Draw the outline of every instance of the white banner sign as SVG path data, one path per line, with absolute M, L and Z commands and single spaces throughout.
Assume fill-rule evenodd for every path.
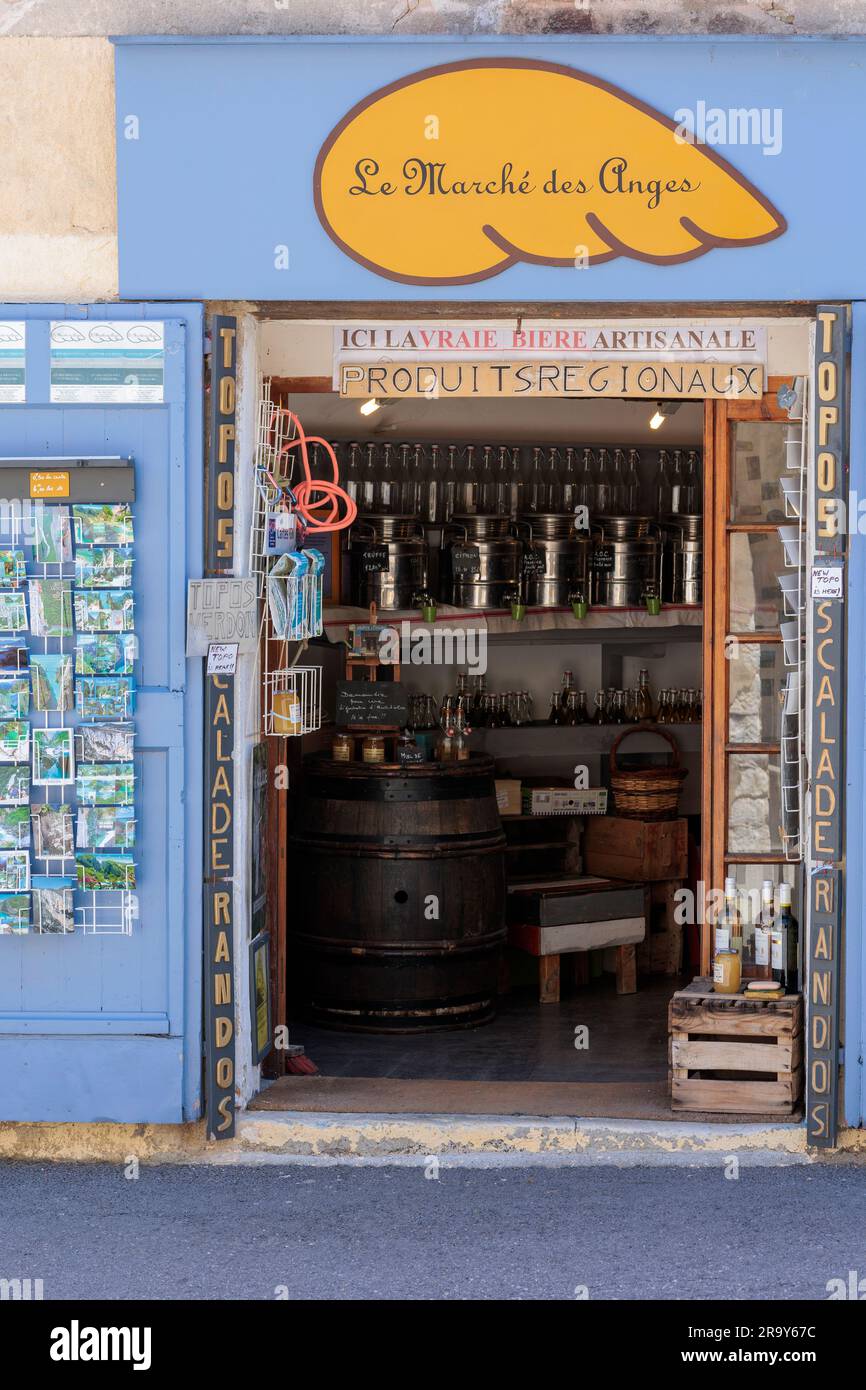
M 557 358 L 579 360 L 644 360 L 766 363 L 766 327 L 720 320 L 712 324 L 695 325 L 674 321 L 614 321 L 598 325 L 563 322 L 558 324 L 457 322 L 453 323 L 361 323 L 338 325 L 333 329 L 333 384 L 339 390 L 340 368 L 344 360 L 380 362 L 441 359 L 446 360 L 476 360 Z

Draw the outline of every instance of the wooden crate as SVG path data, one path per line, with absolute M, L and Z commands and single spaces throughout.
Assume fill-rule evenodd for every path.
M 799 995 L 773 1001 L 747 1000 L 742 994 L 730 996 L 714 994 L 711 980 L 701 977 L 674 995 L 669 1006 L 671 1105 L 673 1110 L 715 1113 L 756 1113 L 789 1116 L 798 1108 L 803 1086 L 803 1000 Z
M 688 826 L 684 818 L 667 821 L 645 821 L 612 816 L 586 818 L 584 834 L 584 869 L 586 873 L 602 875 L 610 878 L 643 881 L 655 881 L 686 878 L 688 871 Z

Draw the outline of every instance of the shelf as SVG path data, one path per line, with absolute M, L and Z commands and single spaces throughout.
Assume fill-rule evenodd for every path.
M 510 752 L 528 755 L 535 749 L 547 755 L 561 750 L 570 756 L 582 753 L 609 753 L 614 737 L 632 728 L 636 730 L 623 746 L 623 754 L 670 751 L 668 745 L 657 735 L 628 725 L 603 725 L 555 726 L 546 724 L 525 725 L 515 728 L 472 730 L 471 741 L 473 747 L 504 757 Z M 704 727 L 700 723 L 659 726 L 672 734 L 682 753 L 701 752 Z
M 699 639 L 703 622 L 702 606 L 665 606 L 659 615 L 651 615 L 641 608 L 591 608 L 584 619 L 575 619 L 570 608 L 539 609 L 528 608 L 524 620 L 517 622 L 504 610 L 473 611 L 439 604 L 435 623 L 424 623 L 417 608 L 392 612 L 379 612 L 377 622 L 398 627 L 405 622 L 411 624 L 411 631 L 435 631 L 444 627 L 458 631 L 484 630 L 491 638 L 529 640 L 540 633 L 547 633 L 556 641 L 596 641 L 599 632 L 616 632 L 619 637 L 643 636 L 648 633 L 664 634 L 666 641 L 675 633 L 687 638 Z M 324 634 L 331 643 L 346 642 L 348 624 L 369 622 L 369 611 L 361 607 L 335 606 L 326 608 L 324 614 Z

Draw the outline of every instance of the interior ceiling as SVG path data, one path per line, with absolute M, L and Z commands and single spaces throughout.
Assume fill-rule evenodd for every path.
M 389 404 L 370 416 L 360 415 L 360 401 L 342 399 L 333 392 L 290 395 L 289 405 L 301 418 L 305 431 L 339 439 L 382 437 L 417 441 L 450 439 L 497 443 L 561 442 L 583 445 L 624 443 L 638 447 L 701 446 L 703 431 L 703 402 L 685 402 L 656 430 L 649 429 L 649 420 L 656 410 L 654 401 L 618 400 L 568 401 L 557 400 L 475 399 L 438 400 L 410 399 Z

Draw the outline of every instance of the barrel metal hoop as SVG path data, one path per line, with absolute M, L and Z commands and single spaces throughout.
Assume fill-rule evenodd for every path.
M 325 777 L 308 778 L 303 789 L 304 794 L 310 799 L 334 801 L 397 802 L 407 803 L 433 801 L 475 800 L 491 795 L 491 778 L 487 776 L 469 776 L 465 778 L 442 779 L 430 778 L 361 778 L 357 780 Z

